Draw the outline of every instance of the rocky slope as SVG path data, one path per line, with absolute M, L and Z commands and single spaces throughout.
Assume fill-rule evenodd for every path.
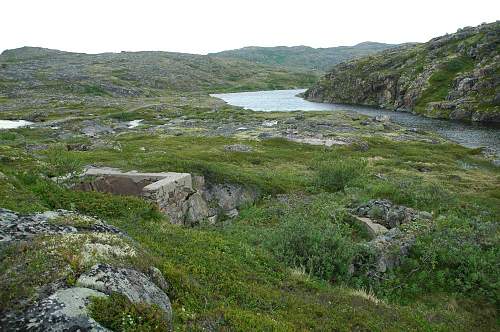
M 342 46 L 326 48 L 314 48 L 306 46 L 298 46 L 288 47 L 284 46 L 270 47 L 258 47 L 254 46 L 233 50 L 225 51 L 209 54 L 218 58 L 247 60 L 261 64 L 287 67 L 287 68 L 311 70 L 322 72 L 329 70 L 335 65 L 345 61 L 375 53 L 384 50 L 395 47 L 397 45 L 373 42 L 365 42 L 352 46 Z
M 317 101 L 378 106 L 393 110 L 410 111 L 430 117 L 481 122 L 500 122 L 500 21 L 461 29 L 455 33 L 435 38 L 426 43 L 406 46 L 338 65 L 304 94 L 307 99 Z
M 217 59 L 209 56 L 166 52 L 131 52 L 92 54 L 80 54 L 40 48 L 25 47 L 17 49 L 4 51 L 0 56 L 0 99 L 5 98 L 9 99 L 22 97 L 28 95 L 38 96 L 53 95 L 111 96 L 120 97 L 157 96 L 169 91 L 219 91 L 269 89 L 308 86 L 315 80 L 316 76 L 299 71 L 257 64 L 242 60 L 228 59 Z

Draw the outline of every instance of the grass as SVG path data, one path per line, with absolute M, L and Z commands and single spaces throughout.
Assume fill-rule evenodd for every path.
M 19 129 L 2 136 L 5 144 L 0 147 L 0 170 L 8 177 L 0 180 L 0 199 L 2 207 L 24 212 L 49 210 L 63 208 L 99 217 L 121 228 L 146 252 L 133 259 L 118 260 L 112 263 L 146 270 L 149 264 L 158 267 L 171 285 L 168 296 L 172 299 L 176 330 L 311 330 L 371 330 L 376 331 L 429 330 L 492 330 L 496 329 L 495 298 L 497 283 L 496 218 L 500 213 L 499 179 L 498 170 L 480 156 L 479 152 L 448 143 L 396 142 L 387 138 L 362 136 L 370 148 L 361 150 L 354 146 L 327 148 L 305 145 L 278 139 L 260 141 L 219 137 L 173 136 L 154 133 L 126 133 L 112 138 L 121 145 L 121 151 L 103 148 L 89 151 L 67 151 L 47 131 Z M 90 192 L 73 192 L 46 177 L 73 171 L 86 164 L 94 164 L 146 171 L 183 171 L 205 175 L 211 181 L 235 182 L 254 187 L 262 193 L 261 201 L 242 210 L 239 218 L 224 227 L 183 228 L 172 225 L 151 205 L 137 198 Z M 350 276 L 349 267 L 355 256 L 368 254 L 360 250 L 367 237 L 347 217 L 348 207 L 373 198 L 388 198 L 396 203 L 431 212 L 438 218 L 436 226 L 425 236 L 419 238 L 409 258 L 384 281 L 369 280 L 362 275 Z M 86 267 L 79 254 L 82 242 L 76 241 L 69 248 L 50 255 L 42 250 L 42 242 L 26 248 L 12 247 L 2 257 L 2 296 L 2 304 L 12 305 L 22 299 L 32 300 L 47 280 L 62 280 L 70 287 L 80 271 Z M 133 324 L 144 326 L 157 319 L 152 308 L 136 307 L 114 298 L 96 304 L 96 318 L 106 324 L 121 324 L 123 315 L 131 312 Z M 190 117 L 224 119 L 231 112 L 208 113 L 195 109 L 187 113 Z M 223 146 L 237 142 L 253 147 L 250 153 L 233 153 L 225 150 Z M 29 143 L 48 143 L 49 149 L 27 154 L 23 146 Z M 140 321 L 136 312 L 146 312 L 152 320 Z M 422 173 L 417 170 L 423 164 L 431 168 L 432 172 Z M 26 270 L 11 268 L 27 261 Z M 63 220 L 64 224 L 81 224 L 78 220 Z M 250 116 L 235 111 L 234 118 Z M 285 116 L 257 114 L 257 120 L 264 116 Z
M 474 66 L 473 61 L 467 57 L 462 56 L 460 57 L 455 57 L 448 60 L 440 67 L 440 69 L 434 72 L 429 79 L 429 86 L 423 91 L 422 95 L 418 101 L 416 107 L 417 112 L 422 113 L 429 102 L 433 102 L 445 100 L 454 79 L 458 73 L 465 72 L 472 70 Z
M 88 309 L 92 317 L 103 326 L 113 331 L 126 332 L 132 331 L 143 332 L 153 331 L 158 332 L 170 331 L 168 322 L 164 319 L 162 310 L 155 306 L 141 303 L 138 304 L 130 302 L 125 296 L 118 293 L 113 293 L 108 297 L 93 297 Z

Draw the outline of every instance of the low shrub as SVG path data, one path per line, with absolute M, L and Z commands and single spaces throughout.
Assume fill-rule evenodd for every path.
M 170 331 L 169 324 L 164 318 L 164 314 L 161 309 L 154 305 L 150 305 L 142 303 L 133 303 L 124 296 L 118 293 L 113 293 L 108 297 L 93 297 L 88 308 L 91 316 L 102 325 L 115 331 L 126 332 Z
M 398 293 L 389 285 L 384 285 L 385 290 L 391 289 L 392 296 L 396 295 L 402 298 L 414 298 L 424 293 L 441 292 L 460 294 L 468 297 L 488 299 L 495 304 L 499 305 L 500 283 L 498 276 L 500 272 L 500 245 L 499 228 L 496 222 L 452 216 L 446 216 L 438 219 L 434 228 L 427 234 L 417 239 L 409 257 L 397 272 L 398 277 L 388 282 L 397 286 Z
M 83 163 L 70 152 L 66 150 L 65 146 L 59 145 L 55 146 L 48 150 L 47 155 L 47 161 L 49 165 L 48 171 L 47 175 L 52 176 L 62 176 L 68 174 L 73 174 L 78 172 L 83 168 Z
M 336 158 L 336 159 L 328 161 L 319 162 L 316 168 L 317 172 L 316 185 L 327 191 L 332 192 L 344 190 L 348 186 L 359 184 L 366 175 L 366 168 L 367 164 L 365 160 L 361 159 L 354 159 L 350 158 L 344 159 Z
M 330 281 L 344 280 L 348 275 L 349 266 L 356 252 L 356 247 L 351 238 L 352 229 L 344 221 L 347 212 L 340 204 L 335 202 L 331 194 L 321 195 L 313 201 L 286 211 L 279 226 L 270 236 L 269 247 L 275 255 L 279 259 L 292 268 L 302 269 L 311 275 Z

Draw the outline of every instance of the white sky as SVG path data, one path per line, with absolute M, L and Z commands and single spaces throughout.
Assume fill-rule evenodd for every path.
M 414 41 L 422 42 L 443 34 L 454 32 L 460 27 L 494 21 L 500 18 L 500 1 L 496 0 L 345 0 L 341 1 L 329 0 L 244 0 L 176 0 L 172 1 L 150 0 L 133 1 L 129 0 L 0 0 L 0 51 L 23 46 L 38 46 L 63 50 L 88 53 L 153 50 L 205 53 L 250 46 L 305 45 L 320 47 L 351 45 L 364 41 L 395 43 Z

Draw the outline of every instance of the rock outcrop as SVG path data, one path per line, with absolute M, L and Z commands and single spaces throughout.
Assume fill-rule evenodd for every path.
M 363 58 L 338 65 L 314 86 L 304 93 L 306 99 L 315 101 L 367 105 L 402 111 L 410 111 L 430 117 L 481 122 L 500 123 L 500 80 L 498 74 L 500 67 L 500 21 L 494 23 L 461 29 L 455 33 L 435 38 L 424 44 L 408 45 Z
M 8 253 L 8 248 L 21 245 L 26 250 L 40 250 L 29 249 L 33 242 L 41 241 L 45 255 L 44 260 L 50 263 L 51 271 L 45 271 L 54 277 L 32 281 L 38 286 L 24 297 L 14 299 L 15 307 L 1 307 L 0 312 L 0 331 L 110 331 L 91 317 L 88 307 L 93 298 L 104 298 L 116 292 L 124 296 L 133 304 L 154 305 L 161 310 L 165 327 L 172 330 L 172 308 L 167 294 L 168 284 L 158 269 L 151 267 L 144 273 L 133 266 L 114 266 L 108 262 L 129 264 L 141 250 L 132 239 L 118 229 L 98 219 L 73 212 L 61 210 L 24 215 L 5 209 L 0 209 L 0 253 Z M 29 271 L 29 264 L 25 259 L 21 259 L 9 267 L 10 271 L 2 271 L 2 285 L 7 286 L 12 282 L 18 288 L 26 285 L 17 285 L 11 273 L 26 274 L 23 280 L 38 279 L 39 275 Z M 78 264 L 76 272 L 66 263 L 56 263 L 61 256 L 69 257 Z M 93 261 L 98 263 L 90 266 Z

